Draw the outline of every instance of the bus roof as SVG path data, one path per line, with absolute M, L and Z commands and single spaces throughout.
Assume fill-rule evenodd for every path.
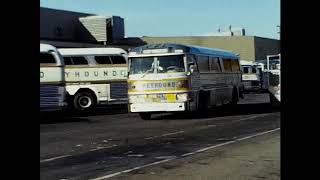
M 130 52 L 134 52 L 138 54 L 140 54 L 144 51 L 142 50 L 155 49 L 166 49 L 181 50 L 185 53 L 201 54 L 206 55 L 215 55 L 223 57 L 232 58 L 240 58 L 236 54 L 230 51 L 225 50 L 221 49 L 212 48 L 208 48 L 197 46 L 185 45 L 181 44 L 169 43 L 165 43 L 161 44 L 151 44 L 138 47 L 134 48 L 135 49 L 130 50 Z
M 253 66 L 257 64 L 256 62 L 248 60 L 240 60 L 240 65 L 243 66 Z
M 273 59 L 268 62 L 270 63 L 280 63 L 280 60 L 278 59 Z M 257 63 L 267 64 L 267 60 L 256 60 L 256 64 Z
M 122 54 L 127 55 L 127 53 L 124 49 L 118 48 L 58 48 L 59 52 L 63 55 L 87 55 L 110 54 Z
M 53 51 L 57 51 L 57 50 L 54 46 L 47 44 L 40 43 L 40 52 L 46 52 Z

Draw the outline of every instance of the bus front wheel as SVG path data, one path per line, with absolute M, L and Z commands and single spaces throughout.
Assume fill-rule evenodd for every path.
M 73 104 L 75 109 L 79 111 L 82 111 L 91 109 L 96 105 L 96 101 L 94 95 L 92 93 L 84 91 L 80 92 L 78 92 L 75 96 L 73 100 Z
M 150 113 L 142 112 L 144 113 L 139 113 L 141 119 L 146 120 L 150 120 L 151 118 L 151 113 Z

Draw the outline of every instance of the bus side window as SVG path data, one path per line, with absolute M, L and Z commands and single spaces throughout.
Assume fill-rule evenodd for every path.
M 51 64 L 56 64 L 56 61 L 53 55 L 49 53 L 40 53 L 40 64 L 48 64 L 46 63 Z
M 233 72 L 236 72 L 240 70 L 240 68 L 239 61 L 236 59 L 231 59 L 231 67 Z
M 88 61 L 84 58 L 86 57 L 80 56 L 73 56 L 72 58 L 74 65 L 88 65 Z
M 232 71 L 231 63 L 231 59 L 224 59 L 223 57 L 223 62 L 224 70 L 225 72 L 229 72 Z
M 210 57 L 210 71 L 221 71 L 220 62 L 219 64 L 219 59 L 216 57 Z
M 248 74 L 249 72 L 249 67 L 243 67 L 243 73 Z
M 120 55 L 116 56 L 111 56 L 112 63 L 115 64 L 126 64 L 126 61 L 124 57 L 122 56 L 118 56 Z
M 196 61 L 195 55 L 189 54 L 191 55 L 187 55 L 187 67 L 188 71 L 191 71 L 191 67 L 192 68 L 192 72 L 198 72 L 198 69 Z
M 198 56 L 197 60 L 198 64 L 198 68 L 200 72 L 208 72 L 209 70 L 209 57 L 207 56 Z
M 252 73 L 257 73 L 257 72 L 255 67 L 252 67 Z
M 111 64 L 111 61 L 109 56 L 95 56 L 95 61 L 99 64 Z
M 71 57 L 63 57 L 65 65 L 72 65 L 73 64 L 72 59 Z

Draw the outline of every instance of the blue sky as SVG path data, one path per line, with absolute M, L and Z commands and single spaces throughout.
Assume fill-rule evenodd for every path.
M 44 7 L 82 12 L 108 16 L 112 15 L 121 16 L 125 22 L 125 33 L 127 37 L 154 36 L 192 36 L 203 35 L 212 32 L 216 32 L 219 26 L 222 30 L 230 25 L 233 27 L 244 27 L 247 35 L 279 39 L 278 28 L 275 26 L 280 25 L 280 0 L 40 0 L 40 6 Z

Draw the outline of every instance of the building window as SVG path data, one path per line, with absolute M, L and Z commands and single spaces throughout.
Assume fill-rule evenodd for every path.
M 59 37 L 63 36 L 63 28 L 59 26 L 57 27 L 56 27 L 54 32 L 55 36 Z

